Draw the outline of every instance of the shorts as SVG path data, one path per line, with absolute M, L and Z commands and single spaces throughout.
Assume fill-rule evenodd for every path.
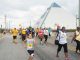
M 13 36 L 13 39 L 16 39 L 17 37 L 18 36 Z
M 48 35 L 44 35 L 44 37 L 47 41 L 48 38 Z
M 64 53 L 67 53 L 68 51 L 67 43 L 65 44 L 59 44 L 58 47 L 58 51 L 61 51 L 62 46 L 64 49 Z
M 27 50 L 27 51 L 29 54 L 30 55 L 34 54 L 34 50 Z
M 22 40 L 23 42 L 26 38 L 26 35 L 22 35 Z

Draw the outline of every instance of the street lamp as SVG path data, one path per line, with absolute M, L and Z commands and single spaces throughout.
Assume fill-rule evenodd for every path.
M 6 14 L 5 16 L 5 32 L 6 30 Z
M 77 19 L 79 19 L 77 14 L 76 17 L 76 28 L 78 24 L 77 23 Z
M 79 27 L 80 25 L 80 0 L 79 1 Z
M 2 25 L 1 23 L 0 33 L 2 33 Z
M 76 15 L 76 28 L 78 26 L 80 26 L 80 21 L 78 15 Z M 78 22 L 77 20 L 78 18 Z M 79 25 L 78 24 L 79 21 Z

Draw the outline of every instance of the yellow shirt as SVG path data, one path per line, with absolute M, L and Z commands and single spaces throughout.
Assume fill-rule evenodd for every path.
M 76 40 L 80 41 L 80 34 L 77 30 L 76 33 Z
M 27 50 L 33 50 L 34 48 L 34 39 L 29 39 L 28 37 L 26 42 L 27 48 Z
M 22 34 L 26 34 L 26 30 L 22 30 Z
M 14 30 L 13 28 L 12 32 L 13 36 L 17 36 L 18 34 L 18 30 Z
M 36 29 L 36 32 L 39 32 L 39 29 Z

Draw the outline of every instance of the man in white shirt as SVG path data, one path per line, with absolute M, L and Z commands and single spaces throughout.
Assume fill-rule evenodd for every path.
M 48 34 L 49 36 L 48 30 L 44 28 L 44 34 L 45 42 L 43 43 L 47 44 Z
M 61 31 L 59 31 L 59 43 L 57 51 L 57 55 L 55 56 L 59 57 L 59 55 L 58 55 L 61 50 L 62 46 L 64 49 L 65 59 L 68 60 L 68 54 L 67 41 L 67 36 L 65 31 L 65 27 L 62 27 Z

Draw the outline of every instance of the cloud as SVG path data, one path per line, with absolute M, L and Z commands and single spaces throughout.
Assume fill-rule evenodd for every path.
M 7 19 L 7 20 L 12 20 L 13 24 L 12 22 L 11 26 L 17 26 L 17 28 L 20 23 L 21 25 L 22 23 L 23 27 L 31 25 L 30 24 L 30 19 L 32 23 L 31 22 L 32 26 L 35 24 L 35 23 L 45 11 L 47 8 L 47 7 L 42 5 L 38 5 L 36 6 L 29 7 L 31 8 L 27 11 L 21 10 L 17 10 L 17 9 L 9 11 L 6 13 Z M 10 21 L 8 21 L 8 22 L 9 22 Z
M 70 13 L 74 14 L 74 15 L 78 14 L 78 10 L 79 0 L 56 0 L 57 4 L 58 3 L 62 6 L 67 10 L 71 12 Z
M 33 18 L 34 20 L 40 18 L 40 17 L 45 11 L 47 7 L 42 5 L 37 5 L 39 6 L 33 6 L 28 10 L 27 11 L 21 10 L 13 10 L 9 11 L 6 13 L 7 17 L 12 18 L 12 17 L 15 18 Z
M 42 14 L 46 11 L 47 7 L 42 5 L 36 5 L 38 6 L 34 6 L 30 8 L 31 16 L 34 17 L 35 20 L 36 18 L 39 19 Z
M 16 23 L 15 24 L 15 25 L 20 23 L 24 24 L 22 25 L 27 24 L 24 22 L 28 22 L 28 26 L 30 22 L 31 19 L 33 23 L 31 24 L 34 25 L 34 24 L 41 16 L 45 11 L 47 8 L 48 7 L 50 6 L 53 1 L 53 0 L 0 0 L 0 19 L 1 17 L 0 21 L 3 20 L 4 20 L 4 15 L 7 15 L 7 20 L 11 20 Z M 78 6 L 78 0 L 54 0 L 61 5 L 62 6 L 64 6 L 67 10 L 72 11 L 70 12 L 76 14 L 78 9 L 77 10 Z M 73 1 L 74 4 L 72 4 Z
M 27 11 L 17 10 L 13 10 L 6 13 L 8 14 L 6 15 L 11 16 L 15 18 L 23 18 L 27 16 L 25 15 L 29 15 L 29 12 Z

